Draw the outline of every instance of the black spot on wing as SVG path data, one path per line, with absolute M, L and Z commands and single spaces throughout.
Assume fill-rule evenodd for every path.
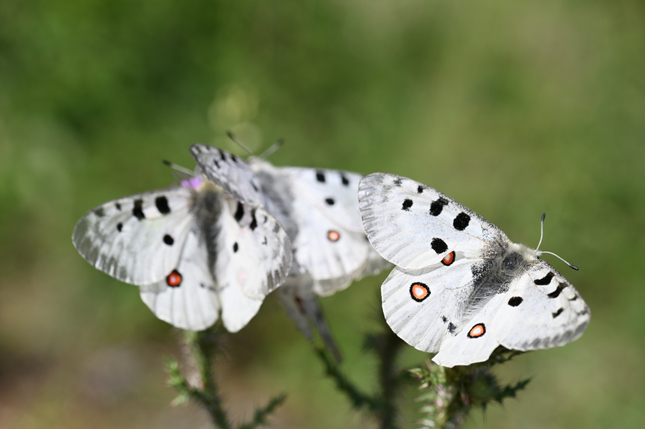
M 555 318 L 559 316 L 564 310 L 563 308 L 559 308 L 557 311 L 552 313 L 553 318 Z
M 412 208 L 413 202 L 411 199 L 405 199 L 402 205 L 402 210 L 409 211 L 411 206 Z
M 423 186 L 419 185 L 417 189 L 417 193 L 420 194 L 422 193 L 424 189 Z
M 239 247 L 237 242 L 236 241 L 233 245 L 233 252 L 236 253 L 238 251 Z
M 163 241 L 165 244 L 170 246 L 174 244 L 174 238 L 167 234 L 163 236 Z
M 145 215 L 142 209 L 143 202 L 142 199 L 136 199 L 134 202 L 134 206 L 132 212 L 133 216 L 137 218 L 139 220 L 145 219 Z
M 453 222 L 453 224 L 454 228 L 460 231 L 463 231 L 469 224 L 470 220 L 470 216 L 464 212 L 460 212 L 456 217 Z
M 115 208 L 119 211 L 121 211 L 122 208 L 120 203 L 116 202 L 118 203 L 115 203 Z
M 563 289 L 567 287 L 567 285 L 563 283 L 559 283 L 556 289 L 552 292 L 547 295 L 550 298 L 556 298 L 559 296 Z
M 256 210 L 254 208 L 251 213 L 252 221 L 250 225 L 249 226 L 252 231 L 258 226 L 255 214 Z
M 241 220 L 244 215 L 244 208 L 242 203 L 238 201 L 236 211 L 234 215 L 235 220 L 239 222 Z
M 116 227 L 119 233 L 120 232 L 121 232 L 123 227 L 123 223 L 119 222 L 116 226 Z
M 441 239 L 439 238 L 433 238 L 431 244 L 432 249 L 438 254 L 445 252 L 448 248 L 447 244 Z
M 550 280 L 554 277 L 554 273 L 553 272 L 549 272 L 546 276 L 540 279 L 533 280 L 536 285 L 547 285 L 552 281 Z
M 102 207 L 100 207 L 94 210 L 94 214 L 98 217 L 103 217 L 105 214 L 104 208 Z
M 446 316 L 442 316 L 441 319 L 443 323 L 444 323 L 448 322 L 448 318 Z
M 509 306 L 516 307 L 520 305 L 523 301 L 523 298 L 518 296 L 516 296 L 509 299 L 508 304 Z
M 332 198 L 326 198 L 325 201 L 329 206 L 330 204 L 330 206 L 335 204 L 335 200 Z
M 164 196 L 160 196 L 155 199 L 155 204 L 157 209 L 160 213 L 164 215 L 170 213 L 170 210 L 171 211 L 169 207 L 167 198 Z
M 235 163 L 237 164 L 238 163 L 238 159 L 236 155 L 232 154 L 231 156 L 231 160 Z
M 317 172 L 316 170 L 316 179 L 318 182 L 325 183 L 326 181 L 325 175 L 323 171 L 318 170 Z
M 440 215 L 442 211 L 444 206 L 448 204 L 448 201 L 442 197 L 439 198 L 439 199 L 432 202 L 430 208 L 430 214 L 433 216 L 438 216 Z
M 401 186 L 402 184 L 402 179 L 400 178 L 396 178 L 395 180 L 394 178 L 393 184 L 396 186 Z
M 449 333 L 453 334 L 456 329 L 456 325 L 452 324 L 454 323 L 449 323 L 447 328 Z
M 350 182 L 349 181 L 346 176 L 342 173 L 340 175 L 342 184 L 345 186 L 348 186 Z

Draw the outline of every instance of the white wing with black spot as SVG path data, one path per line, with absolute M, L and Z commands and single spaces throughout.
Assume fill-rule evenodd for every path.
M 232 287 L 239 288 L 248 298 L 261 299 L 285 281 L 290 270 L 292 255 L 290 241 L 286 232 L 276 220 L 261 207 L 254 207 L 230 198 L 226 198 L 222 215 L 219 220 L 219 234 L 217 238 L 215 272 L 222 290 Z
M 154 283 L 165 278 L 170 268 L 174 267 L 179 259 L 183 244 L 194 221 L 190 213 L 191 191 L 182 187 L 156 191 L 131 196 L 112 201 L 94 208 L 81 218 L 74 229 L 72 240 L 79 253 L 91 264 L 98 269 L 124 282 L 139 285 Z
M 329 295 L 348 286 L 354 280 L 365 274 L 369 263 L 369 272 L 373 272 L 385 266 L 386 262 L 374 254 L 362 228 L 356 195 L 361 176 L 355 173 L 333 170 L 288 167 L 276 168 L 265 162 L 254 160 L 250 167 L 255 171 L 267 201 L 267 206 L 285 226 L 291 237 L 297 263 L 302 272 L 307 272 L 314 280 L 315 292 L 320 295 Z M 284 193 L 291 197 L 287 199 L 283 198 Z
M 385 259 L 405 269 L 418 269 L 438 263 L 452 251 L 456 252 L 458 256 L 476 259 L 480 258 L 485 247 L 492 244 L 504 245 L 508 240 L 504 233 L 482 217 L 441 193 L 414 180 L 392 174 L 376 173 L 367 176 L 361 181 L 358 193 L 360 209 L 365 231 L 373 246 Z
M 216 284 L 209 270 L 208 253 L 204 240 L 200 240 L 200 231 L 194 227 L 188 234 L 182 249 L 179 261 L 167 274 L 164 280 L 151 285 L 140 286 L 142 300 L 155 314 L 158 318 L 167 322 L 178 328 L 195 331 L 203 330 L 213 325 L 218 318 L 220 308 Z
M 538 260 L 511 282 L 502 302 L 496 312 L 492 327 L 494 334 L 503 346 L 510 349 L 525 350 L 541 349 L 564 345 L 580 337 L 590 321 L 590 312 L 587 305 L 570 282 L 549 264 L 542 260 Z

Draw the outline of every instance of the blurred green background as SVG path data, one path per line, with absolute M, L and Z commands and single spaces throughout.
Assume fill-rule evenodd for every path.
M 180 355 L 176 331 L 153 316 L 140 300 L 136 287 L 122 284 L 89 266 L 72 248 L 71 233 L 76 221 L 89 209 L 111 199 L 167 186 L 173 179 L 162 158 L 193 167 L 188 146 L 199 141 L 241 153 L 223 134 L 231 128 L 258 153 L 282 136 L 287 144 L 270 158 L 277 165 L 328 167 L 367 173 L 383 170 L 407 176 L 439 189 L 497 224 L 514 241 L 537 245 L 540 214 L 548 213 L 543 249 L 555 251 L 582 269 L 575 273 L 555 259 L 548 259 L 574 283 L 592 309 L 592 323 L 583 338 L 563 348 L 527 353 L 497 371 L 504 382 L 534 377 L 519 398 L 471 415 L 466 428 L 639 428 L 645 426 L 645 289 L 643 279 L 645 212 L 645 5 L 638 0 L 582 1 L 327 0 L 241 1 L 8 0 L 0 3 L 0 426 L 4 428 L 207 428 L 208 417 L 194 405 L 170 407 L 174 392 L 165 385 L 163 355 Z M 242 332 L 229 336 L 218 369 L 227 407 L 239 421 L 279 391 L 291 394 L 272 419 L 275 428 L 373 428 L 373 421 L 349 408 L 273 296 Z M 345 358 L 344 369 L 365 388 L 375 387 L 375 361 L 360 349 L 362 334 L 376 328 L 383 273 L 322 301 Z M 420 363 L 428 356 L 406 348 L 405 365 Z M 402 427 L 411 428 L 418 415 L 406 414 Z M 413 388 L 401 400 L 412 411 Z

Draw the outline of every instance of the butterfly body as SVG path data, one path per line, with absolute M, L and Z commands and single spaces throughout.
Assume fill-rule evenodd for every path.
M 198 174 L 173 188 L 140 194 L 106 203 L 90 211 L 80 219 L 73 233 L 73 242 L 80 254 L 94 266 L 119 280 L 139 286 L 142 299 L 159 318 L 183 329 L 202 330 L 213 324 L 221 314 L 224 324 L 230 332 L 239 330 L 256 314 L 265 296 L 285 281 L 291 261 L 291 249 L 287 234 L 273 218 L 263 210 L 238 201 L 219 186 Z
M 383 309 L 387 323 L 404 340 L 420 350 L 437 353 L 433 360 L 443 366 L 465 365 L 486 360 L 495 348 L 501 345 L 509 349 L 530 350 L 562 345 L 579 337 L 589 324 L 589 309 L 573 286 L 554 268 L 540 258 L 541 253 L 526 246 L 511 242 L 501 230 L 477 214 L 437 191 L 413 180 L 389 174 L 375 173 L 362 180 L 359 190 L 359 202 L 366 232 L 375 249 L 385 258 L 397 266 L 382 285 Z

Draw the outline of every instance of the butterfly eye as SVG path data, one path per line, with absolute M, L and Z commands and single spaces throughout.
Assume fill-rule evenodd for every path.
M 182 277 L 180 273 L 176 270 L 174 270 L 167 276 L 166 281 L 169 287 L 179 287 L 182 281 Z
M 441 262 L 446 266 L 448 266 L 452 264 L 454 262 L 455 258 L 455 252 L 453 251 L 451 252 L 443 258 Z

